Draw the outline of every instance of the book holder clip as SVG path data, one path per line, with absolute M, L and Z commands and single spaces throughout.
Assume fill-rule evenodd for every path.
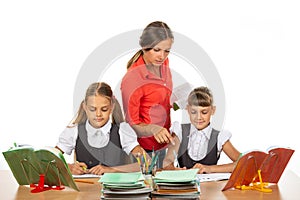
M 255 157 L 251 156 L 250 155 L 247 159 L 246 164 L 247 162 L 246 167 L 247 165 L 249 160 L 252 159 L 253 159 L 254 163 L 255 175 L 252 181 L 252 182 L 247 185 L 236 185 L 235 187 L 236 189 L 245 190 L 256 190 L 261 192 L 270 193 L 272 192 L 272 189 L 266 187 L 270 184 L 267 182 L 263 182 L 263 180 L 261 174 L 261 169 L 257 169 L 257 163 Z M 244 171 L 244 174 L 242 180 L 246 179 L 245 178 L 246 171 Z M 258 175 L 259 181 L 259 182 L 256 181 L 257 177 Z
M 36 193 L 45 191 L 50 190 L 61 190 L 65 188 L 65 187 L 61 185 L 60 175 L 59 177 L 60 172 L 58 168 L 55 160 L 49 161 L 46 168 L 45 173 L 39 173 L 37 169 L 33 166 L 31 162 L 30 162 L 26 159 L 20 160 L 22 168 L 28 183 L 32 189 L 31 188 L 31 193 Z M 59 184 L 57 186 L 53 186 L 45 185 L 45 177 L 49 171 L 48 172 L 50 164 L 52 167 L 53 165 L 56 170 L 55 174 L 57 178 Z M 39 179 L 38 184 L 34 183 L 31 182 L 28 176 L 24 167 L 24 163 L 28 163 L 34 170 L 39 176 Z
M 268 193 L 272 192 L 272 189 L 266 187 L 270 183 L 266 182 L 263 182 L 262 179 L 261 174 L 261 170 L 257 170 L 257 171 L 259 178 L 260 182 L 254 182 L 250 183 L 247 187 L 246 185 L 236 186 L 237 189 L 246 190 L 256 190 L 262 192 Z

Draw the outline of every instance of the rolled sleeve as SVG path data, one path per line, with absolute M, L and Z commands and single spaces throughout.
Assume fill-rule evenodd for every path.
M 218 141 L 217 148 L 218 146 L 218 151 L 221 151 L 224 144 L 232 137 L 232 133 L 230 131 L 226 130 L 222 130 L 222 132 L 221 130 L 218 136 Z
M 132 150 L 139 144 L 137 141 L 137 136 L 135 132 L 128 123 L 124 122 L 123 121 L 120 125 L 119 132 L 122 149 L 129 155 Z
M 78 130 L 77 126 L 73 126 L 75 127 L 67 128 L 60 134 L 59 139 L 56 145 L 59 148 L 65 153 L 69 155 L 70 155 L 75 148 L 77 138 L 78 134 Z

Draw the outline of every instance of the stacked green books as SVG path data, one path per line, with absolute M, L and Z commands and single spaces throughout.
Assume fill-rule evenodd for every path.
M 134 172 L 132 173 L 106 173 L 100 178 L 99 182 L 100 182 L 102 186 L 101 197 L 103 199 L 149 199 L 150 194 L 152 190 L 149 186 L 144 183 L 144 177 L 141 172 Z
M 191 169 L 187 170 L 169 170 L 158 172 L 156 174 L 153 180 L 154 182 L 154 189 L 152 192 L 152 197 L 156 197 L 167 198 L 171 199 L 174 198 L 179 199 L 177 198 L 190 199 L 198 199 L 200 194 L 200 183 L 197 178 L 197 175 L 198 169 Z

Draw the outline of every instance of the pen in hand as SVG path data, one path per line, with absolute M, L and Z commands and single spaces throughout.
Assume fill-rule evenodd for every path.
M 81 167 L 84 172 L 88 171 L 87 170 L 87 167 L 85 163 L 76 161 L 76 164 L 80 165 L 78 166 Z

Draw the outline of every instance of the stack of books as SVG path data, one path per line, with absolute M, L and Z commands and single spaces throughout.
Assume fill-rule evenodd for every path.
M 101 199 L 150 199 L 150 194 L 152 190 L 151 186 L 146 185 L 144 181 L 144 177 L 142 173 L 140 172 L 134 172 L 132 173 L 106 173 L 100 178 L 99 182 L 101 183 L 102 187 L 101 195 Z
M 174 198 L 179 199 L 179 198 L 186 199 L 198 199 L 200 194 L 200 183 L 197 178 L 197 175 L 198 169 L 190 169 L 188 170 L 169 170 L 158 172 L 156 174 L 154 178 L 153 177 L 154 187 L 152 193 L 151 192 L 152 197 L 161 198 L 166 198 L 170 199 Z

